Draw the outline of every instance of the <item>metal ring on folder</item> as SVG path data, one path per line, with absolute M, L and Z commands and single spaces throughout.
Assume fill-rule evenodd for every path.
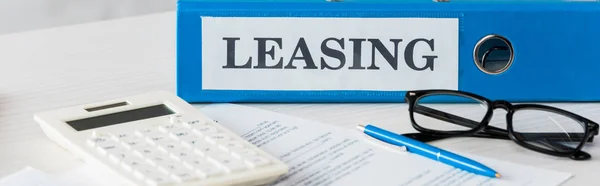
M 483 72 L 487 74 L 493 74 L 491 75 L 499 74 L 505 71 L 512 65 L 514 58 L 514 51 L 511 43 L 504 37 L 497 35 L 491 34 L 493 35 L 488 35 L 479 40 L 476 44 L 474 48 L 473 55 L 474 61 L 477 67 Z M 492 71 L 486 68 L 486 63 L 490 53 L 494 52 L 499 50 L 508 50 L 510 53 L 508 60 L 504 67 L 496 71 Z M 482 50 L 485 50 L 480 59 L 479 53 L 482 47 L 488 40 L 499 40 L 507 46 L 493 46 Z
M 481 64 L 484 69 L 485 67 L 485 65 L 487 61 L 487 58 L 491 52 L 499 50 L 508 50 L 508 48 L 507 47 L 499 46 L 497 47 L 493 47 L 485 51 L 486 52 L 482 55 L 481 60 Z

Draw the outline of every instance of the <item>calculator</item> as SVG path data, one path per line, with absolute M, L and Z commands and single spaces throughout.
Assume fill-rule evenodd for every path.
M 91 164 L 102 174 L 136 185 L 146 185 L 165 186 L 169 185 L 200 186 L 242 185 L 247 186 L 269 184 L 288 171 L 288 166 L 278 159 L 243 139 L 215 121 L 208 118 L 197 109 L 170 92 L 159 91 L 134 96 L 36 113 L 34 117 L 49 138 L 85 162 Z

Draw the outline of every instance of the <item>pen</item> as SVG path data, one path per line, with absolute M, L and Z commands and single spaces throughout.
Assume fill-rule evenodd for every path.
M 470 159 L 444 150 L 428 144 L 415 140 L 411 138 L 390 132 L 372 125 L 357 125 L 359 130 L 372 137 L 390 144 L 400 146 L 404 146 L 408 152 L 411 152 L 449 165 L 472 173 L 495 178 L 499 178 L 500 174 L 488 167 L 482 164 Z

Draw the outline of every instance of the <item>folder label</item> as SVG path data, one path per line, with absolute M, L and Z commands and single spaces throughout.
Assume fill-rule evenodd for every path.
M 202 41 L 201 57 L 202 89 L 207 90 L 357 90 L 400 91 L 416 89 L 458 89 L 459 65 L 459 18 L 349 18 L 339 17 L 335 18 L 303 17 L 200 17 L 202 29 L 201 35 Z

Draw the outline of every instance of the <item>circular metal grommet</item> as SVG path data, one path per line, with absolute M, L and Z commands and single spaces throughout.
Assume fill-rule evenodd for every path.
M 482 72 L 493 75 L 502 73 L 506 71 L 512 64 L 514 60 L 514 50 L 512 45 L 508 39 L 502 36 L 493 34 L 492 35 L 488 35 L 479 40 L 476 44 L 473 51 L 473 56 L 475 64 Z

